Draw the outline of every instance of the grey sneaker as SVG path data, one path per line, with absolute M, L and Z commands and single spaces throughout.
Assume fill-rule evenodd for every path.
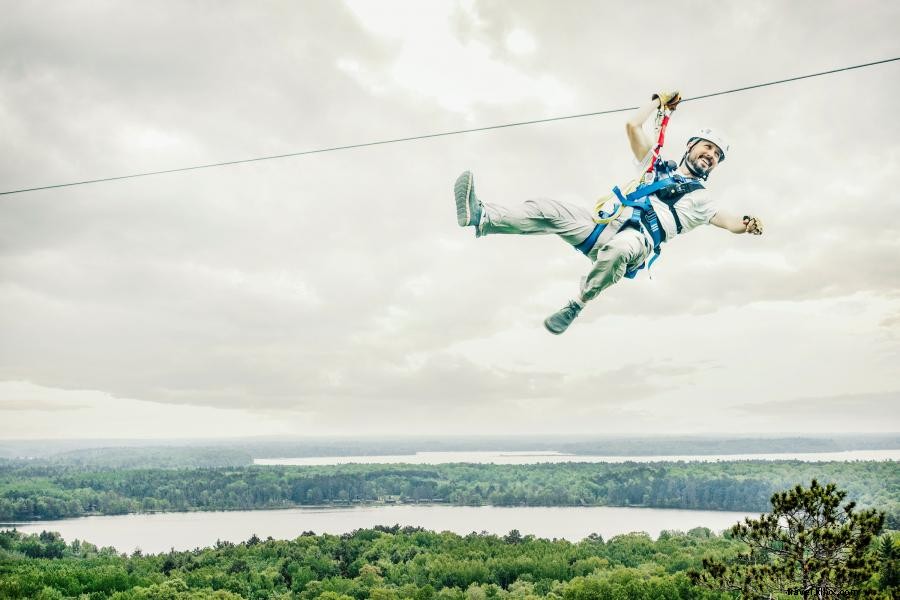
M 552 315 L 544 320 L 545 328 L 551 333 L 558 335 L 563 333 L 580 313 L 583 307 L 573 300 L 568 302 L 568 304 Z
M 456 204 L 458 224 L 463 227 L 468 226 L 477 226 L 480 222 L 482 210 L 482 204 L 478 199 L 475 193 L 474 186 L 474 179 L 471 171 L 464 171 L 457 179 L 454 186 L 454 192 Z

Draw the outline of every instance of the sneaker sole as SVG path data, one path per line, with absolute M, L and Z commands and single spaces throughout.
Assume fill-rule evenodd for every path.
M 566 330 L 564 329 L 560 331 L 555 330 L 551 327 L 549 323 L 549 319 L 545 319 L 543 323 L 546 330 L 549 332 L 554 335 L 561 335 Z
M 469 199 L 471 194 L 473 178 L 471 172 L 467 171 L 460 175 L 454 184 L 454 192 L 456 204 L 458 224 L 464 227 L 470 225 L 471 217 L 471 212 Z

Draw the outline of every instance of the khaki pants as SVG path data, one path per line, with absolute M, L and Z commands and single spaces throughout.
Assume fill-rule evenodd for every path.
M 512 207 L 507 207 L 483 202 L 483 216 L 477 231 L 478 236 L 501 234 L 535 235 L 540 234 L 555 234 L 574 247 L 588 238 L 595 225 L 591 212 L 583 206 L 559 202 L 551 199 L 534 199 Z M 627 270 L 636 268 L 645 262 L 651 251 L 650 243 L 641 232 L 631 227 L 618 231 L 606 244 L 592 248 L 587 257 L 593 261 L 593 266 L 581 282 L 581 301 L 589 301 L 605 289 L 619 281 Z

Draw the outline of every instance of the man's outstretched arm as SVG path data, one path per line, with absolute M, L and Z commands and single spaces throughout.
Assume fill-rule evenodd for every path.
M 709 222 L 713 225 L 722 228 L 737 234 L 749 233 L 755 235 L 761 235 L 763 231 L 763 226 L 762 221 L 758 218 L 750 216 L 746 216 L 740 217 L 721 212 L 717 212 Z

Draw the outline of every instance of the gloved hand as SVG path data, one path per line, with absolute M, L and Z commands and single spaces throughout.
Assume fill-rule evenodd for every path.
M 653 94 L 652 100 L 660 99 L 660 108 L 664 107 L 674 111 L 681 99 L 680 93 L 677 89 L 671 91 L 664 91 Z
M 763 224 L 761 219 L 746 215 L 743 218 L 743 222 L 746 228 L 746 233 L 754 235 L 762 235 L 763 231 Z

